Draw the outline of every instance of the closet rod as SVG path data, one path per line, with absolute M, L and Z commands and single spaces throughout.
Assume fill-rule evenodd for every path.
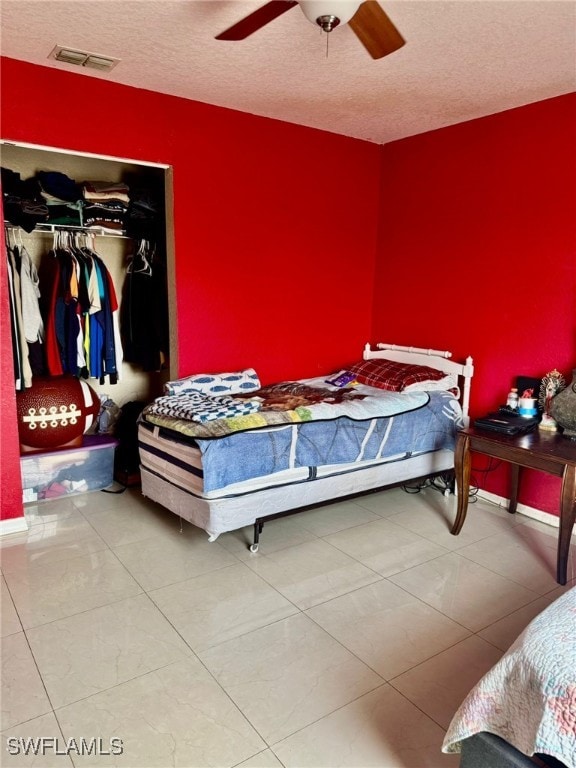
M 125 239 L 132 239 L 121 230 L 117 233 L 108 231 L 101 228 L 92 228 L 79 226 L 67 225 L 46 224 L 38 223 L 33 231 L 25 234 L 32 234 L 35 232 L 54 233 L 60 231 L 78 232 L 83 234 Z M 4 227 L 11 230 L 21 230 L 20 226 L 5 222 Z

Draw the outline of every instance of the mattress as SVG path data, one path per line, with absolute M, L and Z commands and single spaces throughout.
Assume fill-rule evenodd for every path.
M 445 472 L 453 468 L 453 450 L 438 450 L 395 460 L 382 461 L 375 464 L 340 466 L 330 474 L 327 466 L 313 480 L 289 478 L 286 474 L 284 483 L 273 484 L 278 478 L 261 479 L 256 483 L 252 481 L 236 488 L 236 494 L 230 491 L 209 497 L 198 495 L 182 486 L 176 484 L 142 464 L 141 469 L 142 493 L 198 527 L 204 529 L 212 540 L 223 533 L 252 525 L 257 520 L 289 511 L 294 511 L 328 501 L 340 499 L 413 479 Z
M 210 491 L 204 491 L 203 477 L 202 453 L 197 446 L 178 435 L 171 434 L 168 430 L 141 421 L 138 427 L 138 435 L 141 465 L 148 472 L 197 497 L 209 500 L 222 499 L 248 494 L 258 491 L 325 478 L 331 478 L 350 473 L 404 460 L 424 452 L 403 452 L 375 460 L 369 459 L 351 462 L 334 463 L 317 466 L 296 467 L 258 476 L 247 480 L 227 484 L 223 487 Z
M 389 417 L 361 419 L 344 417 L 262 427 L 208 439 L 200 439 L 146 420 L 141 420 L 138 431 L 141 462 L 144 467 L 184 489 L 204 498 L 247 492 L 254 489 L 310 480 L 326 474 L 349 470 L 351 464 L 360 468 L 388 461 L 396 461 L 420 453 L 444 449 L 453 450 L 456 430 L 460 424 L 461 410 L 457 400 L 450 392 L 440 391 L 427 393 L 424 405 Z

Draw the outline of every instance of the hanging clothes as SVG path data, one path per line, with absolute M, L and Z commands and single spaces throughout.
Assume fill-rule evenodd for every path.
M 18 392 L 32 386 L 33 375 L 40 375 L 44 373 L 43 351 L 41 347 L 44 336 L 44 328 L 39 303 L 40 294 L 38 274 L 26 249 L 20 244 L 11 244 L 8 228 L 6 232 L 6 249 L 13 356 L 15 376 L 15 387 Z
M 166 270 L 165 264 L 156 247 L 146 240 L 140 240 L 136 250 L 128 265 L 123 291 L 120 324 L 125 361 L 138 365 L 145 371 L 160 371 L 166 364 L 168 358 L 169 340 L 168 341 Z
M 118 382 L 121 372 L 122 351 L 119 330 L 115 330 L 114 324 L 120 326 L 117 318 L 118 304 L 111 276 L 100 256 L 93 250 L 79 245 L 78 239 L 60 234 L 55 240 L 55 247 L 49 254 L 49 266 L 44 272 L 49 300 L 46 311 L 46 348 L 48 369 L 51 376 L 65 373 L 84 378 L 94 377 L 104 384 L 107 376 L 111 385 Z

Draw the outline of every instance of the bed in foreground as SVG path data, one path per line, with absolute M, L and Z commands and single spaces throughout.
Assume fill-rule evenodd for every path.
M 224 532 L 254 525 L 254 537 L 250 550 L 257 551 L 263 522 L 317 504 L 412 480 L 452 472 L 454 464 L 454 442 L 457 429 L 468 423 L 468 408 L 473 367 L 469 357 L 463 365 L 450 361 L 450 353 L 383 344 L 373 351 L 367 344 L 361 360 L 335 375 L 260 387 L 255 372 L 191 377 L 174 382 L 169 396 L 159 398 L 143 412 L 138 429 L 143 494 L 208 532 L 211 541 Z
M 462 752 L 461 768 L 531 768 L 541 765 L 570 768 L 576 768 L 576 587 L 572 587 L 533 620 L 499 661 L 470 692 L 456 713 L 448 729 L 442 748 L 444 752 Z

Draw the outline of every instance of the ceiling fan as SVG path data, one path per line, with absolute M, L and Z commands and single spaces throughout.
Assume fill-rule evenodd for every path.
M 271 0 L 217 36 L 218 40 L 236 41 L 244 39 L 298 4 L 305 16 L 327 33 L 340 24 L 348 24 L 373 59 L 379 59 L 397 50 L 405 44 L 405 40 L 376 0 L 310 0 Z

